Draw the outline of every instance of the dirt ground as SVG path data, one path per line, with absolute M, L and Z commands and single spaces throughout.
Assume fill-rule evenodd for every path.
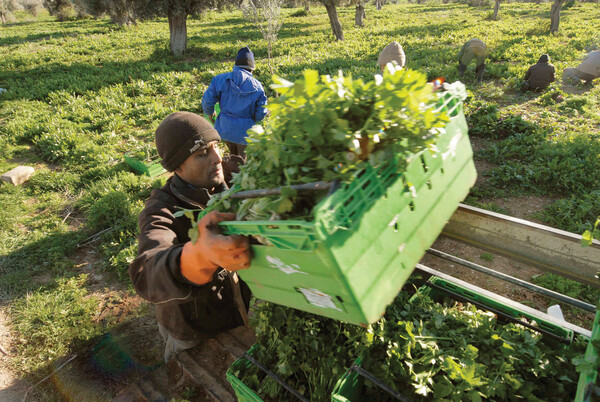
M 0 309 L 0 401 L 20 401 L 27 390 L 28 384 L 22 381 L 19 381 L 17 373 L 13 372 L 8 364 L 9 356 L 15 352 L 12 347 L 13 341 L 7 325 L 6 306 L 2 306 Z

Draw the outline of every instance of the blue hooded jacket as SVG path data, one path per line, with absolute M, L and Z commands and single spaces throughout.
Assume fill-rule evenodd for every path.
M 214 126 L 222 138 L 227 141 L 239 144 L 246 145 L 247 130 L 266 116 L 266 111 L 263 106 L 267 104 L 267 99 L 262 84 L 252 76 L 252 72 L 234 65 L 233 71 L 216 75 L 202 97 L 202 109 L 205 114 L 210 115 L 214 113 L 215 104 L 219 102 L 220 112 Z

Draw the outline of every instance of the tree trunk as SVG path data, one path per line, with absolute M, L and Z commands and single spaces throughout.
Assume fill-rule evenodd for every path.
M 342 28 L 341 24 L 338 17 L 336 8 L 334 3 L 331 1 L 325 5 L 329 18 L 333 33 L 337 40 L 344 40 Z
M 495 0 L 494 10 L 493 13 L 492 20 L 497 20 L 498 18 L 498 14 L 499 10 L 500 0 Z
M 550 13 L 551 19 L 550 32 L 553 33 L 557 31 L 558 31 L 560 19 L 560 10 L 565 0 L 555 0 L 551 8 L 551 12 Z
M 381 10 L 383 4 L 383 0 L 375 0 L 376 8 L 377 10 Z
M 310 4 L 308 0 L 304 0 L 304 8 L 305 12 L 309 12 L 310 8 Z
M 363 27 L 364 25 L 364 18 L 366 18 L 366 15 L 364 7 L 359 1 L 356 7 L 355 16 L 355 26 L 359 27 Z
M 182 56 L 187 47 L 187 29 L 186 22 L 187 14 L 183 10 L 179 9 L 180 10 L 168 10 L 168 18 L 170 33 L 170 49 L 173 55 L 177 57 Z

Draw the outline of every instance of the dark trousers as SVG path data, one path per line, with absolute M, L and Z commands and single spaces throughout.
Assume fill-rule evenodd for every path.
M 231 154 L 241 156 L 245 161 L 246 157 L 245 150 L 246 146 L 228 141 L 224 140 L 226 141 L 224 141 L 228 148 Z

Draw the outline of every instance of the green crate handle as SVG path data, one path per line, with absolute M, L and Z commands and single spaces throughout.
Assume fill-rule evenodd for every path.
M 243 360 L 247 360 L 249 363 L 254 365 L 264 372 L 282 386 L 282 387 L 293 395 L 302 402 L 310 402 L 308 400 L 274 373 L 255 359 L 253 354 L 259 346 L 259 344 L 255 344 L 231 365 L 227 371 L 226 375 L 228 380 L 234 389 L 239 400 L 243 401 L 262 402 L 262 399 L 252 390 L 245 385 L 233 372 L 239 366 Z M 238 388 L 241 384 L 245 389 L 251 398 L 247 399 L 240 395 L 242 390 Z
M 309 400 L 305 398 L 296 390 L 290 386 L 278 376 L 260 363 L 249 354 L 244 352 L 243 358 L 245 358 L 264 372 L 272 378 L 289 392 L 295 396 L 295 397 L 304 402 L 309 402 Z
M 372 374 L 361 367 L 360 363 L 360 359 L 356 359 L 358 360 L 350 367 L 349 372 L 355 371 L 359 375 L 367 379 L 391 396 L 396 400 L 399 400 L 405 402 L 409 402 L 409 400 L 401 394 L 397 392 L 390 388 L 380 380 Z

